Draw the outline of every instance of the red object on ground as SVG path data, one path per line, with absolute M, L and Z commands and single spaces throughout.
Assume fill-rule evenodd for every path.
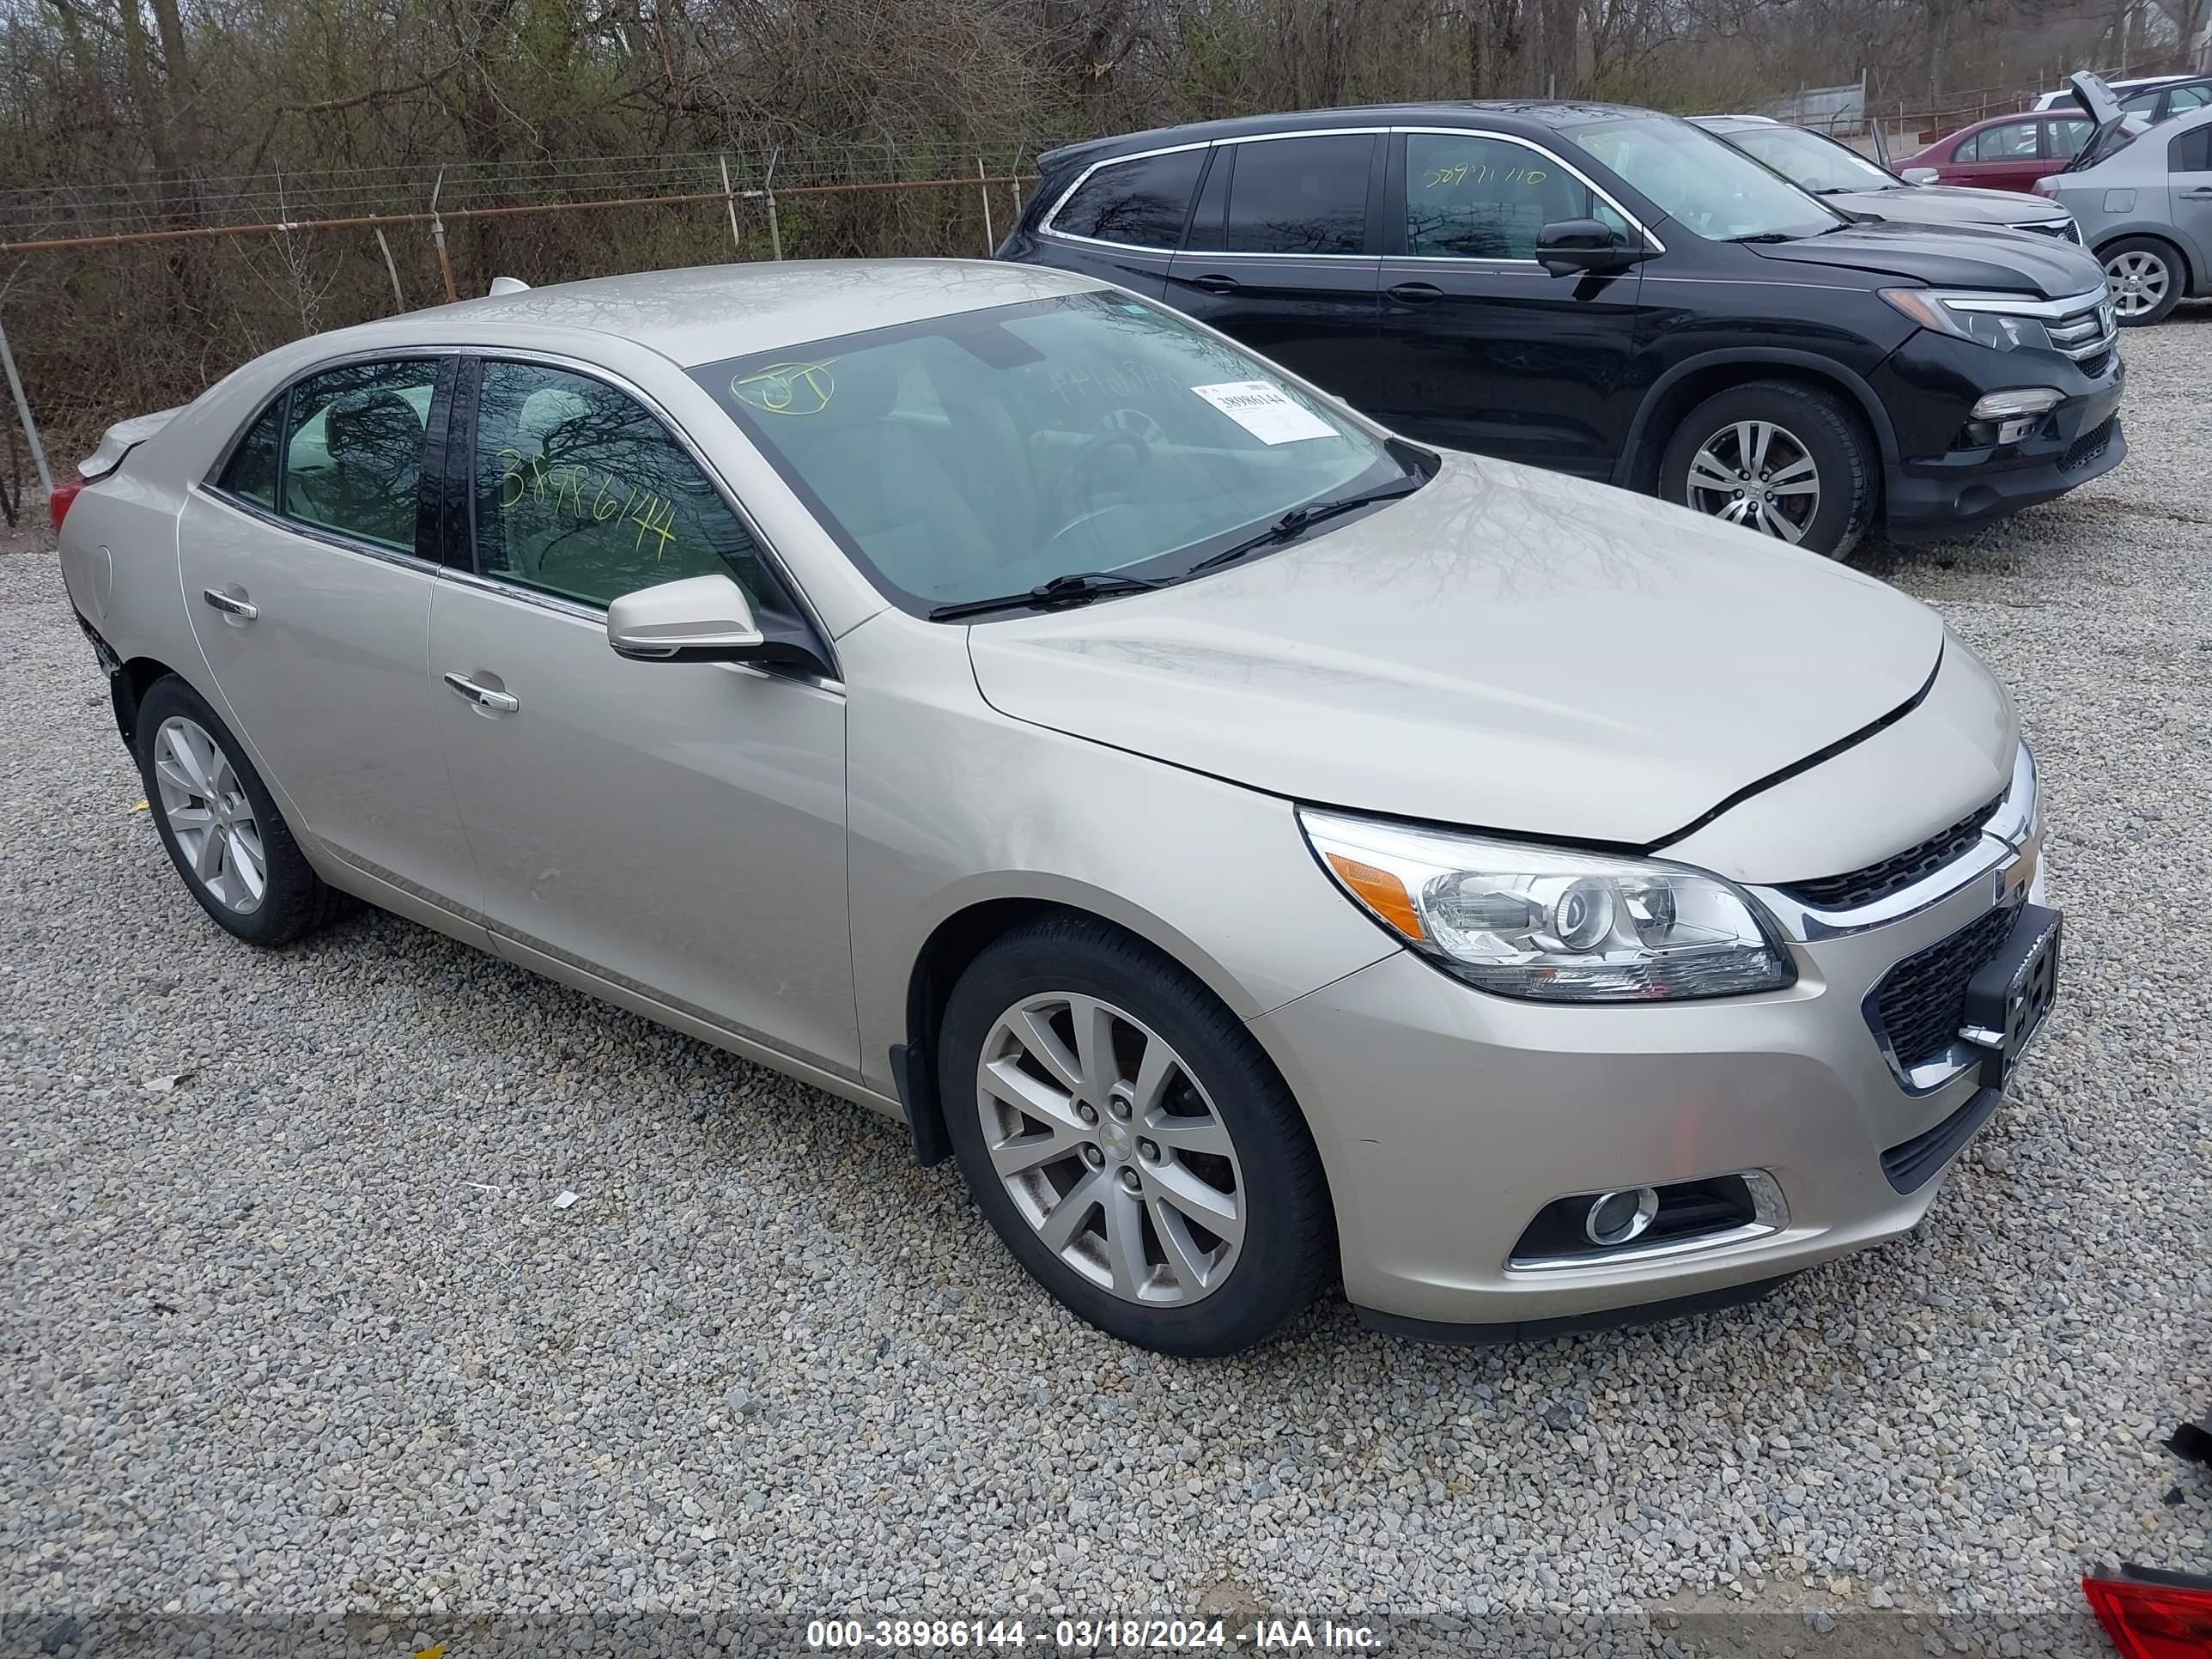
M 2167 1573 L 2126 1579 L 2083 1578 L 2082 1589 L 2102 1626 L 2124 1659 L 2204 1659 L 2212 1655 L 2212 1579 L 2197 1579 L 2186 1575 Z

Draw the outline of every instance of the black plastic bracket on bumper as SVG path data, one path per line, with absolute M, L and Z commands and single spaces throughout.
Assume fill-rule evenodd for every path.
M 1578 1315 L 1511 1322 L 1463 1324 L 1422 1320 L 1357 1306 L 1353 1309 L 1364 1326 L 1382 1334 L 1440 1346 L 1490 1346 L 1652 1324 L 1747 1305 L 1762 1299 L 1795 1274 L 1786 1273 L 1768 1279 L 1669 1299 Z
M 1982 1087 L 1959 1109 L 1929 1129 L 1881 1153 L 1881 1164 L 1891 1187 L 1901 1194 L 1909 1194 L 1926 1184 L 1995 1113 L 2003 1099 L 2002 1089 Z
M 889 1051 L 891 1075 L 913 1138 L 916 1163 L 928 1167 L 950 1158 L 952 1150 L 941 1112 L 933 1109 L 933 1098 L 921 1069 L 926 1063 L 920 1052 L 906 1044 L 893 1044 Z

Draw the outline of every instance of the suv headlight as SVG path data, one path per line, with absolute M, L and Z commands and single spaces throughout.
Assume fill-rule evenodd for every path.
M 2043 302 L 2000 292 L 1972 290 L 1951 291 L 1921 289 L 1893 288 L 1878 290 L 1882 300 L 1920 325 L 2005 351 L 2025 346 L 2051 349 L 2051 337 L 2037 313 L 2044 308 Z
M 1564 1001 L 1636 1001 L 1711 997 L 1774 990 L 1793 983 L 1796 970 L 1787 952 L 1770 936 L 1753 901 L 1729 881 L 1686 866 L 1419 828 L 1301 807 L 1299 821 L 1321 863 L 1354 901 L 1407 945 L 1481 989 L 1516 997 Z

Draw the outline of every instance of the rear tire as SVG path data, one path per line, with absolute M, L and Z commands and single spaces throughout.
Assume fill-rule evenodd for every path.
M 340 896 L 321 881 L 301 853 L 268 791 L 221 717 L 185 680 L 172 674 L 151 685 L 137 705 L 133 749 L 161 842 L 193 896 L 218 924 L 240 939 L 264 947 L 283 946 L 322 925 L 340 908 Z
M 1680 423 L 1662 459 L 1659 492 L 1664 499 L 1832 558 L 1846 558 L 1873 521 L 1879 495 L 1879 456 L 1863 426 L 1836 396 L 1815 387 L 1789 380 L 1762 380 L 1731 387 L 1700 402 Z
M 1334 1224 L 1317 1152 L 1290 1091 L 1242 1023 L 1192 975 L 1141 942 L 1093 919 L 1064 915 L 1024 925 L 990 945 L 963 973 L 949 1000 L 938 1043 L 940 1096 L 954 1152 L 976 1202 L 1019 1262 L 1073 1313 L 1104 1332 L 1140 1346 L 1182 1357 L 1226 1355 L 1265 1341 L 1311 1300 L 1334 1264 Z
M 2186 286 L 2185 264 L 2176 248 L 2153 236 L 2124 237 L 2100 250 L 2098 256 L 2113 292 L 2115 319 L 2121 327 L 2146 326 L 2163 321 L 2174 310 Z

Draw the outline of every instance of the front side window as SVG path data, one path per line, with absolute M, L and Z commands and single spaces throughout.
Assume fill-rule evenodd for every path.
M 723 405 L 863 572 L 890 598 L 914 611 L 1024 591 L 1064 575 L 1110 572 L 1172 580 L 1273 524 L 1291 508 L 1361 490 L 1418 483 L 1420 473 L 1389 445 L 1255 358 L 1164 309 L 1117 293 L 1093 292 L 956 314 L 694 368 L 692 374 Z
M 1989 128 L 1968 139 L 1957 151 L 1957 160 L 1971 161 L 1994 162 L 2036 159 L 2039 155 L 2039 133 L 2043 122 L 2014 122 Z
M 472 520 L 476 556 L 480 572 L 586 604 L 599 606 L 640 587 L 718 572 L 736 579 L 757 612 L 769 593 L 754 539 L 682 445 L 635 399 L 601 381 L 548 365 L 493 361 L 483 363 L 477 408 Z
M 1595 120 L 1567 130 L 1583 151 L 1693 234 L 1711 240 L 1790 240 L 1836 229 L 1848 222 L 1795 185 L 1708 131 L 1670 117 L 1646 115 Z
M 2194 85 L 2172 89 L 2169 100 L 2169 116 L 2179 115 L 2202 107 L 2212 101 L 2212 85 Z
M 1403 187 L 1406 251 L 1408 254 L 1492 259 L 1534 260 L 1539 232 L 1547 223 L 1599 216 L 1613 228 L 1626 231 L 1626 223 L 1572 173 L 1539 151 L 1508 140 L 1476 135 L 1414 133 L 1406 136 Z
M 417 508 L 428 416 L 441 370 L 438 359 L 350 364 L 309 377 L 291 387 L 283 453 L 283 511 L 288 518 L 408 553 L 416 552 Z
M 1227 204 L 1226 252 L 1357 254 L 1365 249 L 1369 179 L 1374 153 L 1371 134 L 1331 134 L 1242 143 L 1227 148 L 1235 155 Z
M 1172 251 L 1181 243 L 1185 220 L 1207 151 L 1202 147 L 1100 166 L 1052 216 L 1052 230 L 1140 248 Z

